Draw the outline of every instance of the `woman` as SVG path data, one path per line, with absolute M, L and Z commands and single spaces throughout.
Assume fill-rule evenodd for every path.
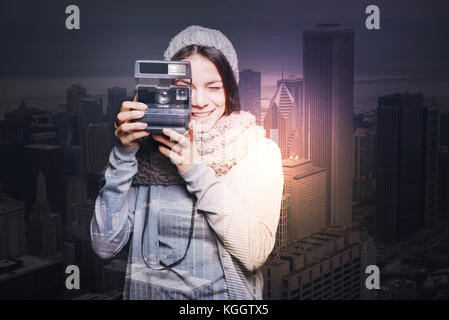
M 141 118 L 147 105 L 137 102 L 125 101 L 117 117 L 115 133 L 120 142 L 111 151 L 104 185 L 99 192 L 91 225 L 92 248 L 103 258 L 111 258 L 123 248 L 131 237 L 124 292 L 124 299 L 262 299 L 263 280 L 260 269 L 273 248 L 279 216 L 283 185 L 282 161 L 278 145 L 264 137 L 264 130 L 255 124 L 255 117 L 247 112 L 239 111 L 237 57 L 231 43 L 220 31 L 192 25 L 173 38 L 164 55 L 166 60 L 190 61 L 192 73 L 192 111 L 188 134 L 184 135 L 164 129 L 164 135 L 149 136 L 145 123 L 129 121 Z M 177 85 L 189 85 L 185 80 L 178 80 Z

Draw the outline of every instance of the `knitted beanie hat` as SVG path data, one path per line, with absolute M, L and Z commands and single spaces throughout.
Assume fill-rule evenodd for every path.
M 239 83 L 238 58 L 234 48 L 232 44 L 224 34 L 217 30 L 211 29 L 204 27 L 194 25 L 188 27 L 172 38 L 164 54 L 165 60 L 169 60 L 181 49 L 186 46 L 196 44 L 205 46 L 214 47 L 223 53 L 223 54 L 227 59 L 233 71 L 237 84 Z

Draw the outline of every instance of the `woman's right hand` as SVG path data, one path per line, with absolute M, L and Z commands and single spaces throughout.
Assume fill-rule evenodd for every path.
M 143 137 L 147 136 L 152 133 L 144 130 L 147 126 L 147 124 L 143 122 L 128 122 L 131 120 L 136 120 L 141 118 L 144 116 L 144 112 L 147 108 L 146 104 L 134 101 L 124 101 L 122 104 L 121 109 L 117 116 L 116 120 L 114 124 L 115 129 L 115 135 L 119 140 L 122 147 L 127 150 L 132 150 L 137 148 L 138 144 L 137 140 Z

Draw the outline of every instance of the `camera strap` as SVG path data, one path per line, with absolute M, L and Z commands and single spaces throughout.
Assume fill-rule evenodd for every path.
M 148 195 L 147 199 L 148 203 L 148 212 L 145 212 L 144 224 L 141 236 L 141 245 L 140 250 L 142 259 L 146 266 L 153 270 L 159 270 L 159 271 L 171 269 L 179 264 L 183 261 L 186 256 L 191 243 L 191 240 L 193 236 L 194 224 L 194 218 L 196 210 L 195 204 L 192 205 L 192 209 L 190 226 L 188 243 L 187 244 L 186 249 L 182 257 L 174 262 L 168 265 L 164 265 L 163 262 L 159 262 L 164 266 L 159 268 L 152 267 L 146 260 L 145 256 L 143 252 L 144 237 L 147 226 L 150 207 L 151 187 L 151 183 L 148 186 Z

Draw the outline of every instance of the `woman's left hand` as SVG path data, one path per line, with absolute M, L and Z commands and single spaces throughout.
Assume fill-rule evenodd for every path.
M 193 119 L 189 124 L 188 135 L 182 135 L 171 129 L 163 129 L 163 132 L 167 137 L 160 135 L 154 135 L 153 138 L 166 146 L 158 146 L 160 152 L 171 160 L 177 167 L 179 173 L 183 173 L 188 171 L 199 159 L 194 139 L 196 132 L 195 123 Z

